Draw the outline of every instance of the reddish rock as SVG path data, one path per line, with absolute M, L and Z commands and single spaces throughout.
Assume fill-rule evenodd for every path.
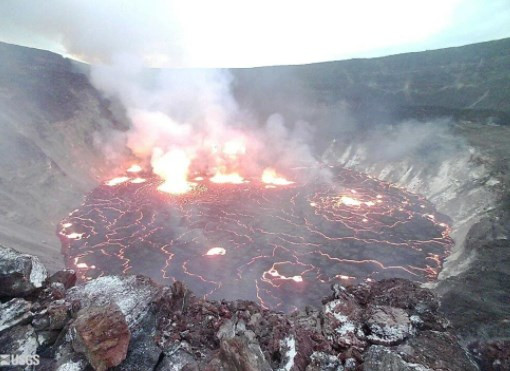
M 104 307 L 89 307 L 79 312 L 78 317 L 73 324 L 72 329 L 73 335 L 73 349 L 77 352 L 85 354 L 89 362 L 96 370 L 103 371 L 111 367 L 117 366 L 126 358 L 130 337 L 130 332 L 124 315 L 116 305 L 112 304 Z

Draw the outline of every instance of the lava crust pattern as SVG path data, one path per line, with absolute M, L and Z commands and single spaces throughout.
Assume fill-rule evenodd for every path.
M 346 169 L 335 167 L 333 180 L 328 182 L 315 181 L 306 183 L 271 187 L 255 180 L 241 184 L 215 184 L 205 179 L 192 191 L 183 195 L 169 195 L 156 190 L 161 180 L 147 172 L 134 176 L 128 173 L 117 181 L 101 184 L 87 196 L 82 205 L 59 224 L 58 229 L 67 266 L 78 271 L 81 281 L 109 274 L 144 274 L 163 284 L 170 284 L 176 280 L 182 281 L 196 293 L 210 299 L 244 299 L 258 301 L 262 306 L 287 312 L 307 304 L 318 305 L 333 282 L 354 283 L 392 277 L 400 277 L 422 282 L 436 278 L 442 263 L 452 244 L 446 217 L 438 213 L 429 201 L 394 186 Z

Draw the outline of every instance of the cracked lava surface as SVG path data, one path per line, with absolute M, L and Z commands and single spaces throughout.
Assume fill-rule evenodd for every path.
M 267 185 L 257 180 L 236 184 L 216 184 L 203 177 L 194 178 L 198 185 L 191 191 L 182 195 L 170 195 L 157 190 L 162 180 L 148 172 L 129 172 L 104 183 L 87 195 L 82 205 L 59 224 L 58 231 L 67 266 L 76 270 L 80 279 L 84 280 L 110 274 L 144 274 L 163 284 L 170 284 L 177 280 L 184 282 L 196 294 L 212 299 L 244 299 L 258 301 L 262 306 L 287 312 L 304 305 L 319 305 L 322 298 L 329 293 L 331 284 L 338 281 L 344 284 L 394 277 L 406 278 L 420 282 L 435 279 L 452 245 L 446 217 L 438 213 L 430 202 L 395 186 L 340 167 L 332 167 L 333 178 L 331 182 L 286 183 L 281 185 Z

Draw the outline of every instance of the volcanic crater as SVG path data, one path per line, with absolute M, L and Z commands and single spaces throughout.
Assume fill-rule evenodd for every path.
M 341 167 L 329 167 L 332 177 L 327 181 L 317 179 L 303 183 L 266 184 L 256 178 L 238 184 L 216 183 L 202 176 L 195 176 L 196 186 L 187 194 L 173 195 L 160 191 L 161 178 L 136 166 L 124 174 L 102 184 L 87 195 L 83 204 L 60 223 L 58 233 L 61 240 L 67 266 L 78 271 L 81 281 L 109 274 L 144 274 L 165 285 L 181 280 L 196 293 L 210 299 L 244 299 L 256 301 L 265 307 L 289 312 L 304 305 L 319 305 L 332 283 L 356 283 L 393 277 L 399 277 L 421 282 L 435 279 L 453 243 L 449 235 L 448 217 L 438 213 L 430 202 L 396 186 Z

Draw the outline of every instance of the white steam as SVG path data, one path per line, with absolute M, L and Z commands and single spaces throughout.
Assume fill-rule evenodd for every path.
M 233 95 L 231 89 L 233 78 L 229 71 L 214 69 L 203 70 L 193 69 L 146 69 L 140 59 L 127 55 L 115 57 L 113 64 L 92 66 L 91 82 L 108 97 L 112 97 L 121 101 L 131 122 L 131 128 L 125 135 L 125 143 L 135 156 L 147 163 L 151 163 L 154 172 L 166 179 L 172 171 L 168 164 L 155 166 L 158 160 L 177 159 L 176 151 L 186 156 L 195 170 L 211 176 L 217 170 L 238 172 L 245 177 L 259 177 L 265 167 L 271 166 L 284 173 L 293 167 L 315 165 L 315 160 L 309 145 L 313 136 L 313 128 L 303 120 L 289 125 L 280 114 L 271 115 L 266 123 L 258 123 L 248 112 L 241 110 Z

